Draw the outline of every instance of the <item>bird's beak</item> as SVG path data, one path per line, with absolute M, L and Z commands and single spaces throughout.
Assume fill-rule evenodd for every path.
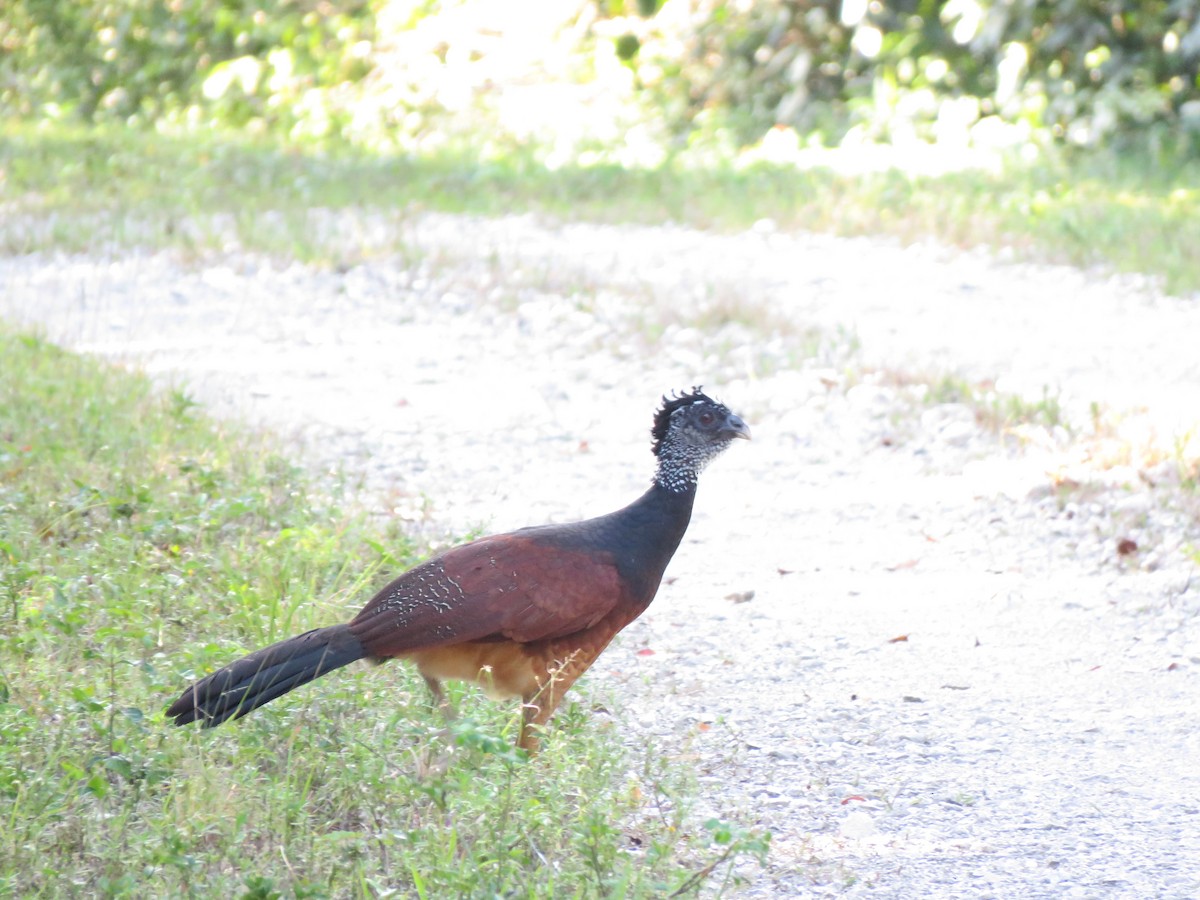
M 723 432 L 734 438 L 751 439 L 751 434 L 749 429 L 745 422 L 738 416 L 732 414 L 727 417 Z

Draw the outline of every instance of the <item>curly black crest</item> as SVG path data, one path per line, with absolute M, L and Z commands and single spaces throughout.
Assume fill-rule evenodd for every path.
M 653 444 L 652 449 L 653 455 L 658 456 L 663 442 L 666 437 L 671 417 L 677 410 L 696 403 L 705 402 L 717 407 L 722 407 L 719 403 L 703 393 L 701 386 L 694 386 L 692 391 L 677 395 L 673 391 L 670 397 L 666 396 L 662 397 L 662 405 L 656 413 L 652 429 Z

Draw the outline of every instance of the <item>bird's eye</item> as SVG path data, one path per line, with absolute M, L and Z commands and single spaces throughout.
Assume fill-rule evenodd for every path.
M 705 411 L 699 417 L 700 424 L 707 426 L 712 424 L 715 420 L 713 413 Z

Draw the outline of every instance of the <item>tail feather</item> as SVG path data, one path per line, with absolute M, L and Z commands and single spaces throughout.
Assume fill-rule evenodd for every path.
M 189 687 L 166 712 L 179 726 L 200 720 L 205 727 L 212 727 L 242 716 L 299 686 L 366 656 L 367 652 L 345 624 L 311 631 L 264 648 L 230 664 Z

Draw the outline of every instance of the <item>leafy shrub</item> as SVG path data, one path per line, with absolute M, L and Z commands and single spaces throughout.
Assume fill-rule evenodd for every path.
M 995 115 L 1008 122 L 1025 121 L 1078 143 L 1094 143 L 1125 129 L 1156 123 L 1192 127 L 1200 117 L 1200 1 L 1070 0 L 1052 4 L 1023 0 L 895 0 L 797 3 L 786 0 L 695 0 L 691 16 L 677 16 L 673 0 L 647 22 L 622 21 L 640 34 L 638 52 L 626 54 L 643 88 L 669 116 L 677 131 L 688 131 L 709 116 L 733 130 L 739 143 L 755 141 L 774 125 L 789 125 L 804 135 L 816 128 L 835 138 L 854 124 L 872 123 L 888 137 L 887 115 L 901 105 L 904 120 L 936 121 L 946 99 L 969 99 L 972 119 Z
M 1016 0 L 584 0 L 541 9 L 545 20 L 483 0 L 436 0 L 411 7 L 367 1 L 288 0 L 272 6 L 257 0 L 9 0 L 0 23 L 0 111 L 10 115 L 246 126 L 292 136 L 344 135 L 353 140 L 416 148 L 411 136 L 474 130 L 480 142 L 520 146 L 559 139 L 505 120 L 498 109 L 522 94 L 525 106 L 562 131 L 576 130 L 574 153 L 591 143 L 627 141 L 633 127 L 685 141 L 717 134 L 732 148 L 755 143 L 777 124 L 834 144 L 853 128 L 873 139 L 934 135 L 952 125 L 964 130 L 980 122 L 1017 124 L 1021 136 L 1039 130 L 1076 144 L 1092 144 L 1152 126 L 1184 136 L 1200 132 L 1200 0 L 1067 0 L 1053 4 Z M 588 108 L 569 125 L 544 103 L 553 86 L 590 80 L 597 89 L 572 93 L 565 109 Z M 636 97 L 644 104 L 636 123 L 625 110 Z M 445 137 L 421 146 L 443 147 Z
M 299 102 L 305 90 L 357 80 L 367 72 L 361 42 L 369 39 L 372 19 L 366 0 L 334 4 L 318 0 L 288 0 L 274 5 L 249 0 L 109 0 L 10 0 L 0 21 L 0 109 L 16 115 L 71 115 L 85 121 L 112 119 L 147 123 L 203 106 L 208 114 L 226 124 L 240 125 L 257 116 L 284 125 L 289 121 L 288 104 Z

